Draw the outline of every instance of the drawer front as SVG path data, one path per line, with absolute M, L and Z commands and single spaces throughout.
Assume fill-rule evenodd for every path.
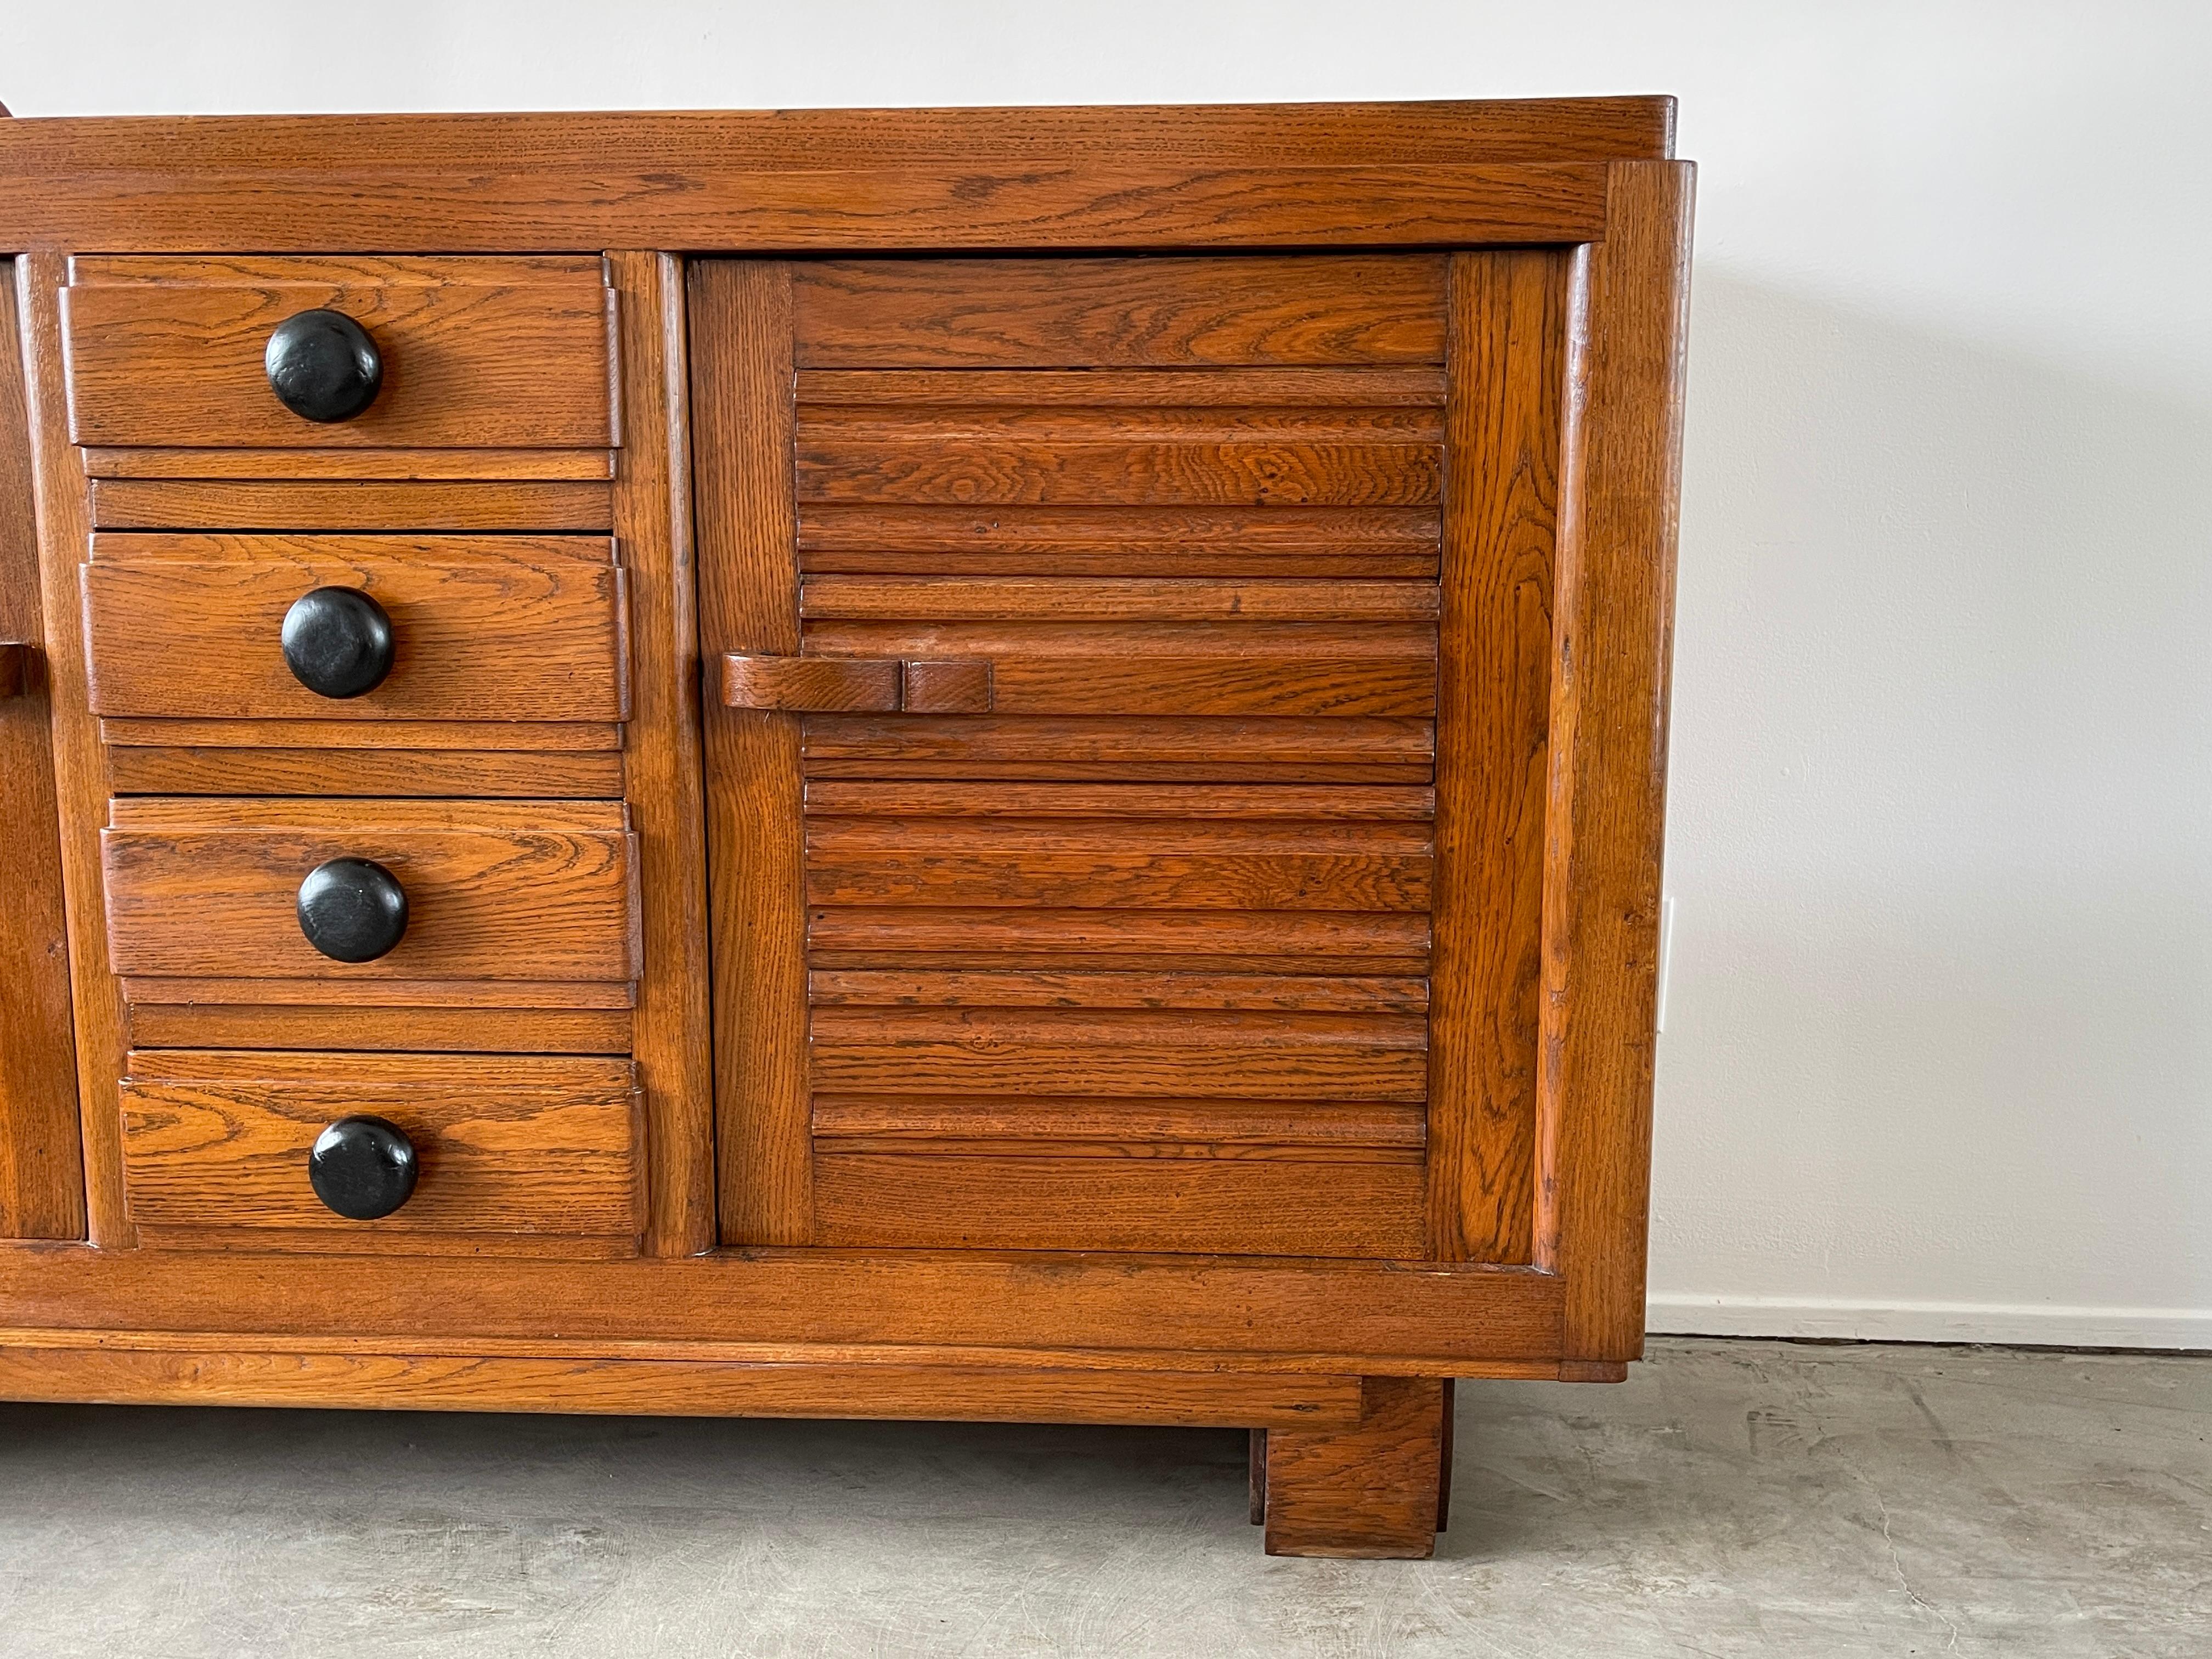
M 154 799 L 117 799 L 101 838 L 111 957 L 118 974 L 170 978 L 281 979 L 328 986 L 341 1001 L 347 983 L 370 981 L 629 981 L 638 960 L 635 847 L 621 803 Z M 373 961 L 341 963 L 319 953 L 303 935 L 296 911 L 301 882 L 327 860 L 362 859 L 383 866 L 404 890 L 407 925 L 398 945 Z
M 624 592 L 612 541 L 594 537 L 100 534 L 82 570 L 93 711 L 105 717 L 327 720 L 618 721 L 628 716 Z M 310 590 L 335 586 L 365 593 L 389 617 L 391 665 L 381 683 L 362 695 L 333 698 L 310 690 L 289 668 L 282 641 L 288 612 Z
M 122 1091 L 128 1203 L 144 1243 L 153 1247 L 606 1255 L 635 1254 L 641 1221 L 640 1099 L 630 1062 L 617 1060 L 138 1050 L 131 1054 Z M 377 1220 L 348 1220 L 325 1206 L 309 1182 L 308 1152 L 325 1127 L 361 1115 L 383 1119 L 407 1138 L 418 1170 L 414 1189 L 396 1211 Z
M 71 439 L 80 446 L 303 448 L 601 448 L 615 443 L 611 301 L 598 258 L 288 259 L 241 256 L 227 258 L 79 258 L 64 297 Z M 264 362 L 271 332 L 289 317 L 325 308 L 349 316 L 367 332 L 380 362 L 381 386 L 365 412 L 327 425 L 295 414 L 273 393 Z

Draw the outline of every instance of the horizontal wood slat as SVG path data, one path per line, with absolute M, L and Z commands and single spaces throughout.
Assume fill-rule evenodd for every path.
M 805 808 L 808 814 L 840 817 L 892 816 L 1164 818 L 1288 818 L 1320 821 L 1424 820 L 1433 815 L 1433 792 L 1426 788 L 1218 785 L 1201 787 L 1066 783 L 1001 783 L 985 787 L 916 782 L 872 782 L 816 780 L 805 788 Z
M 611 487 L 602 482 L 338 482 L 190 481 L 102 478 L 90 487 L 94 528 L 236 531 L 608 532 L 612 527 Z
M 1086 1249 L 1300 1254 L 1353 1257 L 1409 1257 L 1419 1255 L 1421 1176 L 1418 1164 L 1364 1162 L 1320 1164 L 1289 1161 L 908 1157 L 848 1153 L 817 1158 L 815 1198 L 817 1236 L 830 1247 Z
M 931 819 L 844 821 L 817 818 L 807 830 L 807 894 L 810 902 L 1081 908 L 1161 908 L 1419 911 L 1427 908 L 1431 849 L 1425 830 L 1386 824 L 1260 825 L 1219 820 L 1201 823 Z
M 590 538 L 100 534 L 82 573 L 93 711 L 103 716 L 330 720 L 565 720 L 617 722 L 629 713 L 624 587 L 611 540 Z M 394 668 L 380 685 L 359 696 L 333 700 L 308 690 L 288 668 L 279 642 L 288 609 L 306 592 L 331 585 L 372 597 L 392 618 Z
M 300 748 L 477 750 L 496 753 L 584 755 L 620 750 L 622 727 L 613 723 L 546 720 L 416 720 L 348 723 L 312 720 L 204 720 L 150 718 L 101 719 L 100 739 L 111 747 L 196 748 Z
M 808 262 L 793 268 L 794 357 L 799 368 L 1052 368 L 1155 365 L 1311 365 L 1442 362 L 1444 264 L 1439 256 L 1098 259 L 1076 261 L 1001 259 Z
M 817 970 L 809 976 L 809 999 L 817 1006 L 1235 1009 L 1270 1009 L 1291 1012 L 1421 1013 L 1427 1006 L 1427 985 L 1421 979 L 1376 976 L 1203 974 L 1180 972 L 952 972 L 911 970 Z
M 1139 420 L 1154 419 L 1166 411 L 1325 411 L 1321 419 L 1336 418 L 1334 411 L 1408 410 L 1431 435 L 1440 437 L 1446 381 L 1440 364 L 1410 367 L 1238 368 L 1098 369 L 916 368 L 799 369 L 794 380 L 796 403 L 809 422 L 842 418 L 881 420 L 923 408 L 933 421 L 954 410 L 960 418 L 999 418 L 989 412 L 1002 406 L 1018 421 L 1037 419 L 1041 411 L 1137 410 Z
M 362 1008 L 629 1009 L 635 1004 L 635 986 L 629 981 L 591 982 L 508 980 L 495 981 L 380 980 L 356 981 L 345 988 L 347 1004 Z M 149 1003 L 278 1006 L 310 1001 L 328 994 L 327 982 L 309 979 L 132 976 L 122 980 L 125 994 L 133 1006 Z
M 820 967 L 1134 968 L 1144 970 L 1425 972 L 1431 927 L 1426 915 L 1401 914 L 1181 912 L 817 907 L 808 914 L 809 942 L 814 963 Z
M 975 579 L 883 575 L 813 575 L 801 584 L 801 617 L 811 619 L 932 621 L 963 619 L 1139 622 L 1278 621 L 1341 623 L 1428 621 L 1438 615 L 1436 586 L 1426 581 L 1310 580 Z
M 615 443 L 610 336 L 612 305 L 599 260 L 123 258 L 78 259 L 62 301 L 69 353 L 70 436 L 78 445 L 359 449 L 374 447 L 605 447 Z M 336 308 L 367 329 L 382 359 L 382 385 L 368 410 L 345 422 L 321 423 L 298 417 L 272 395 L 262 359 L 271 331 L 286 318 L 311 308 Z
M 996 439 L 928 445 L 817 435 L 802 426 L 795 467 L 800 503 L 861 501 L 921 505 L 1058 506 L 1118 503 L 1133 499 L 1168 507 L 1231 505 L 1420 506 L 1439 501 L 1442 451 L 1437 444 L 1334 444 L 1284 440 L 1243 443 L 1084 442 Z
M 813 1131 L 818 1139 L 902 1137 L 920 1140 L 1048 1139 L 1321 1148 L 1418 1148 L 1425 1142 L 1425 1117 L 1419 1105 L 1393 1103 L 1200 1099 L 1189 1101 L 990 1097 L 930 1097 L 821 1094 L 814 1101 Z

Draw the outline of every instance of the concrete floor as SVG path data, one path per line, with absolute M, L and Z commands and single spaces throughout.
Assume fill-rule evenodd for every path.
M 0 1407 L 0 1655 L 9 1659 L 408 1656 L 1127 1655 L 1527 1656 L 2203 1656 L 2212 1653 L 2212 1359 L 1668 1339 L 1623 1387 L 1462 1383 L 1453 1524 L 1432 1563 L 1268 1560 L 1245 1518 L 1244 1436 L 1224 1431 Z

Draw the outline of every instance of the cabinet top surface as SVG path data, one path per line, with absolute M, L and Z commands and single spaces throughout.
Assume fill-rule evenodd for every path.
M 1672 156 L 1674 100 L 1641 97 L 1376 103 L 710 112 L 56 118 L 0 119 L 0 254 L 27 251 L 593 251 L 629 246 L 717 252 L 937 247 L 1011 250 L 1565 242 L 1601 235 L 1606 165 Z

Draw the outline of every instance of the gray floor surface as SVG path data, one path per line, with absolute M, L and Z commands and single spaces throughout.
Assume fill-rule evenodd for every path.
M 0 1655 L 8 1659 L 401 1656 L 864 1655 L 1524 1656 L 2212 1656 L 2212 1359 L 1671 1339 L 1618 1388 L 1462 1382 L 1453 1522 L 1431 1563 L 1345 1563 L 1266 1559 L 1245 1516 L 1244 1436 L 1228 1431 L 487 1417 L 0 1406 Z

